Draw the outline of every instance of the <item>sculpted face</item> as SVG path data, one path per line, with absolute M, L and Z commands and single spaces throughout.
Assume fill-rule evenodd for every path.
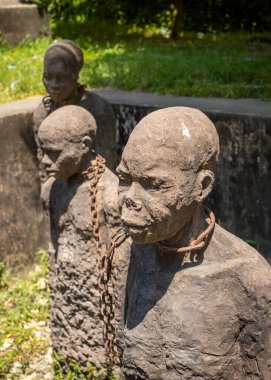
M 86 146 L 84 145 L 83 141 L 78 143 L 67 141 L 63 139 L 56 139 L 52 140 L 49 138 L 44 137 L 41 141 L 42 151 L 43 149 L 44 154 L 42 162 L 45 166 L 48 175 L 60 179 L 64 180 L 69 178 L 79 173 L 81 168 Z
M 189 217 L 190 212 L 188 212 L 193 201 L 193 193 L 196 177 L 194 173 L 175 169 L 176 162 L 171 162 L 167 159 L 168 151 L 163 149 L 159 151 L 152 148 L 151 141 L 141 142 L 146 150 L 145 154 L 139 150 L 138 155 L 134 155 L 130 146 L 126 149 L 117 171 L 119 175 L 119 198 L 122 211 L 121 216 L 122 221 L 130 234 L 133 240 L 138 243 L 153 243 L 157 241 L 164 240 L 176 234 Z M 153 153 L 146 155 L 146 152 Z
M 86 110 L 78 106 L 71 105 L 61 107 L 49 115 L 41 124 L 38 132 L 38 136 L 43 155 L 42 163 L 43 163 L 49 176 L 52 176 L 58 179 L 66 180 L 75 175 L 80 174 L 90 165 L 92 155 L 91 150 L 96 131 L 96 122 L 92 115 Z
M 119 177 L 119 198 L 121 209 L 121 219 L 132 238 L 137 243 L 153 243 L 171 238 L 184 228 L 189 221 L 197 205 L 202 202 L 211 190 L 214 177 L 212 171 L 206 169 L 198 170 L 200 165 L 200 156 L 204 159 L 201 150 L 208 147 L 202 139 L 202 133 L 198 134 L 196 129 L 181 119 L 180 110 L 183 107 L 169 108 L 168 114 L 164 108 L 149 115 L 141 121 L 131 134 L 122 156 L 121 162 L 117 170 Z M 217 153 L 218 145 L 214 147 Z
M 48 93 L 53 100 L 59 102 L 64 101 L 69 98 L 73 94 L 77 87 L 78 74 L 69 63 L 68 55 L 65 60 L 65 53 L 62 52 L 58 57 L 54 49 L 46 54 L 44 60 L 43 83 Z

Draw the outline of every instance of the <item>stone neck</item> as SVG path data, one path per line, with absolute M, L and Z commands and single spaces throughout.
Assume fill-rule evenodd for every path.
M 93 160 L 95 160 L 95 156 L 96 156 L 95 152 L 91 150 L 86 156 L 83 160 L 79 172 L 72 176 L 73 177 L 68 178 L 68 181 L 80 181 L 85 178 L 86 178 L 83 174 L 92 164 Z
M 59 102 L 55 102 L 57 103 L 57 108 L 60 107 L 67 105 L 72 105 L 76 103 L 81 100 L 83 93 L 80 86 L 78 86 L 70 95 L 68 98 Z
M 68 105 L 75 105 L 79 103 L 84 95 L 85 87 L 84 85 L 80 85 L 78 84 L 76 88 L 74 90 L 70 95 L 69 97 L 62 101 L 58 102 L 52 99 L 50 95 L 46 95 L 42 100 L 45 108 L 50 112 L 52 112 L 57 109 L 63 106 Z
M 193 211 L 192 215 L 187 218 L 187 223 L 185 223 L 184 227 L 179 230 L 175 235 L 165 240 L 161 241 L 162 244 L 169 247 L 185 247 L 189 246 L 191 242 L 197 238 L 208 226 L 207 217 L 205 213 L 202 205 L 198 205 Z M 184 224 L 180 221 L 180 225 Z

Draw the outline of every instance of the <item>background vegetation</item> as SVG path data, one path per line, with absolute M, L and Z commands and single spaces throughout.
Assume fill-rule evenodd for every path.
M 252 0 L 248 3 L 244 0 L 136 0 L 32 0 L 48 9 L 51 19 L 52 38 L 57 39 L 66 38 L 75 40 L 84 50 L 85 63 L 80 80 L 90 87 L 107 87 L 126 90 L 136 90 L 176 95 L 191 96 L 271 99 L 271 2 L 267 0 Z M 41 81 L 43 54 L 53 39 L 41 38 L 33 43 L 27 38 L 17 47 L 8 46 L 4 42 L 0 43 L 1 64 L 0 69 L 0 102 L 4 102 L 44 93 L 43 85 Z
M 85 65 L 81 73 L 80 81 L 91 87 L 107 87 L 126 90 L 134 90 L 188 96 L 211 96 L 218 97 L 271 99 L 271 50 L 270 45 L 253 39 L 248 35 L 232 35 L 186 33 L 177 41 L 171 41 L 163 37 L 145 38 L 139 35 L 122 37 L 107 39 L 103 35 L 101 39 L 90 37 L 80 37 L 75 39 L 83 49 L 85 57 Z M 44 88 L 41 80 L 43 57 L 44 52 L 52 40 L 44 38 L 34 42 L 27 40 L 15 47 L 0 44 L 0 53 L 2 62 L 0 66 L 0 102 L 4 102 L 44 93 Z M 68 37 L 68 32 L 64 29 L 58 35 L 62 37 Z
M 27 376 L 35 372 L 38 366 L 43 363 L 46 367 L 46 356 L 50 356 L 49 348 L 50 342 L 48 325 L 49 311 L 49 294 L 46 280 L 47 268 L 46 262 L 48 257 L 45 251 L 39 251 L 40 264 L 35 266 L 29 275 L 28 279 L 21 277 L 14 277 L 5 269 L 4 265 L 0 261 L 0 379 L 7 379 L 18 380 L 22 378 L 27 379 Z M 48 373 L 43 379 L 47 379 L 51 369 L 45 368 Z
M 128 25 L 135 24 L 138 26 L 144 26 L 153 24 L 159 27 L 163 26 L 171 29 L 171 35 L 176 38 L 180 30 L 189 30 L 201 32 L 214 31 L 246 31 L 250 32 L 257 31 L 262 32 L 271 30 L 271 4 L 269 0 L 250 0 L 249 2 L 245 0 L 142 0 L 109 0 L 105 1 L 99 0 L 36 0 L 36 2 L 45 6 L 48 10 L 55 21 L 74 19 L 78 17 L 83 17 L 88 20 L 105 20 L 122 25 Z
M 70 360 L 68 364 L 68 368 L 65 372 L 61 363 L 61 358 L 52 352 L 50 336 L 49 319 L 49 291 L 47 283 L 47 276 L 48 272 L 46 251 L 39 251 L 37 263 L 32 269 L 27 277 L 11 275 L 11 274 L 0 261 L 0 379 L 13 380 L 50 380 L 54 377 L 54 380 L 106 380 L 118 380 L 114 377 L 108 379 L 102 372 L 98 373 L 91 365 L 86 369 L 81 369 L 75 361 Z

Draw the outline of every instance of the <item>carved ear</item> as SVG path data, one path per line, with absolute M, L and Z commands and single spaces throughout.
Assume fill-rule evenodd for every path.
M 198 173 L 198 174 L 196 182 L 196 196 L 195 200 L 199 203 L 203 202 L 207 196 L 208 196 L 211 191 L 213 187 L 215 177 L 213 172 L 209 170 L 203 170 Z
M 88 153 L 92 148 L 93 141 L 92 140 L 90 136 L 84 136 L 82 139 L 83 149 L 84 147 L 84 153 Z

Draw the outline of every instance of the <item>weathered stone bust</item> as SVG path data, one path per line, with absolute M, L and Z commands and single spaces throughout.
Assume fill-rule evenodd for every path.
M 115 250 L 116 304 L 117 343 L 121 358 L 121 379 L 184 380 L 223 380 L 271 379 L 271 268 L 255 249 L 214 223 L 214 216 L 211 211 L 203 207 L 203 202 L 212 189 L 219 152 L 219 141 L 215 127 L 203 113 L 195 109 L 180 107 L 172 107 L 153 112 L 143 119 L 134 129 L 125 148 L 117 171 L 119 176 L 119 195 L 122 222 L 130 237 Z
M 101 259 L 115 229 L 119 224 L 117 190 L 118 179 L 108 168 L 103 169 L 103 159 L 92 150 L 96 132 L 96 124 L 92 115 L 83 108 L 76 106 L 64 106 L 51 113 L 42 123 L 37 134 L 43 155 L 42 162 L 47 170 L 47 175 L 56 178 L 51 186 L 49 206 L 52 246 L 50 254 L 51 322 L 53 346 L 62 358 L 72 358 L 78 361 L 80 365 L 85 366 L 91 362 L 97 369 L 105 366 L 105 351 L 103 337 L 103 324 L 100 314 L 100 296 L 98 281 Z M 97 221 L 98 225 L 98 242 L 97 239 Z
M 107 161 L 107 166 L 114 170 L 116 166 L 116 142 L 115 138 L 116 130 L 116 120 L 112 106 L 104 99 L 93 92 L 85 90 L 85 86 L 78 84 L 78 79 L 80 71 L 84 63 L 83 53 L 79 46 L 72 41 L 68 40 L 63 40 L 49 46 L 45 53 L 44 59 L 43 76 L 43 82 L 48 94 L 43 100 L 34 113 L 34 133 L 38 150 L 38 160 L 41 161 L 42 155 L 37 137 L 38 130 L 41 123 L 51 112 L 65 105 L 78 105 L 88 110 L 95 118 L 97 125 L 97 136 L 96 149 Z M 46 180 L 46 174 L 41 164 L 40 173 L 42 182 Z

